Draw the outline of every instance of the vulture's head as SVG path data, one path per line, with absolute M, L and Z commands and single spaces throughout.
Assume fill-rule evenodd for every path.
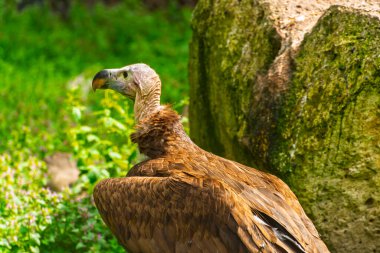
M 155 71 L 146 64 L 138 63 L 140 64 L 135 64 L 126 66 L 118 69 L 106 69 L 101 71 L 96 74 L 93 80 L 92 85 L 94 91 L 97 89 L 111 89 L 116 91 L 134 100 L 138 97 L 143 98 L 153 93 L 160 93 L 161 87 L 161 83 L 159 77 Z

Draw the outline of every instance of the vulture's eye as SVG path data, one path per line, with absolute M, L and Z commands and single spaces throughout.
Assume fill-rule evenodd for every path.
M 128 72 L 126 71 L 123 72 L 123 77 L 126 78 L 128 77 Z

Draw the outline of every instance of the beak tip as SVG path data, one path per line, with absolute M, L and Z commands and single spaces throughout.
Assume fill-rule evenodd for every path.
M 92 83 L 92 88 L 94 92 L 98 89 L 104 89 L 106 81 L 105 79 L 94 79 Z
M 107 70 L 103 70 L 99 72 L 94 76 L 92 83 L 92 88 L 94 92 L 98 89 L 102 89 L 106 83 L 107 80 L 109 76 L 109 72 Z

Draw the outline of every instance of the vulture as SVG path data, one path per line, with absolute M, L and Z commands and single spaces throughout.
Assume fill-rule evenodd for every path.
M 287 185 L 277 177 L 218 156 L 204 150 L 197 146 L 186 133 L 181 123 L 181 117 L 170 106 L 160 105 L 161 82 L 157 73 L 147 65 L 142 63 L 125 66 L 119 69 L 105 69 L 96 74 L 92 83 L 93 89 L 112 89 L 134 101 L 135 132 L 130 137 L 147 159 L 131 168 L 126 177 L 101 180 L 95 187 L 93 194 L 96 206 L 102 218 L 123 247 L 130 253 L 193 252 L 232 253 L 255 252 L 308 252 L 329 252 L 310 219 L 306 215 L 297 198 Z

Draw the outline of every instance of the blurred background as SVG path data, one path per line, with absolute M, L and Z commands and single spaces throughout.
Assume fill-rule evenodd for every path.
M 91 89 L 91 81 L 94 74 L 104 68 L 118 68 L 132 63 L 143 62 L 148 64 L 160 74 L 163 84 L 163 102 L 172 104 L 179 113 L 185 111 L 188 100 L 188 83 L 187 79 L 188 45 L 191 35 L 190 22 L 192 9 L 197 0 L 82 0 L 0 0 L 0 223 L 0 252 L 124 252 L 101 220 L 91 198 L 92 189 L 99 180 L 108 177 L 124 176 L 138 158 L 136 146 L 130 142 L 129 136 L 133 130 L 134 121 L 131 102 L 109 91 L 93 93 Z

